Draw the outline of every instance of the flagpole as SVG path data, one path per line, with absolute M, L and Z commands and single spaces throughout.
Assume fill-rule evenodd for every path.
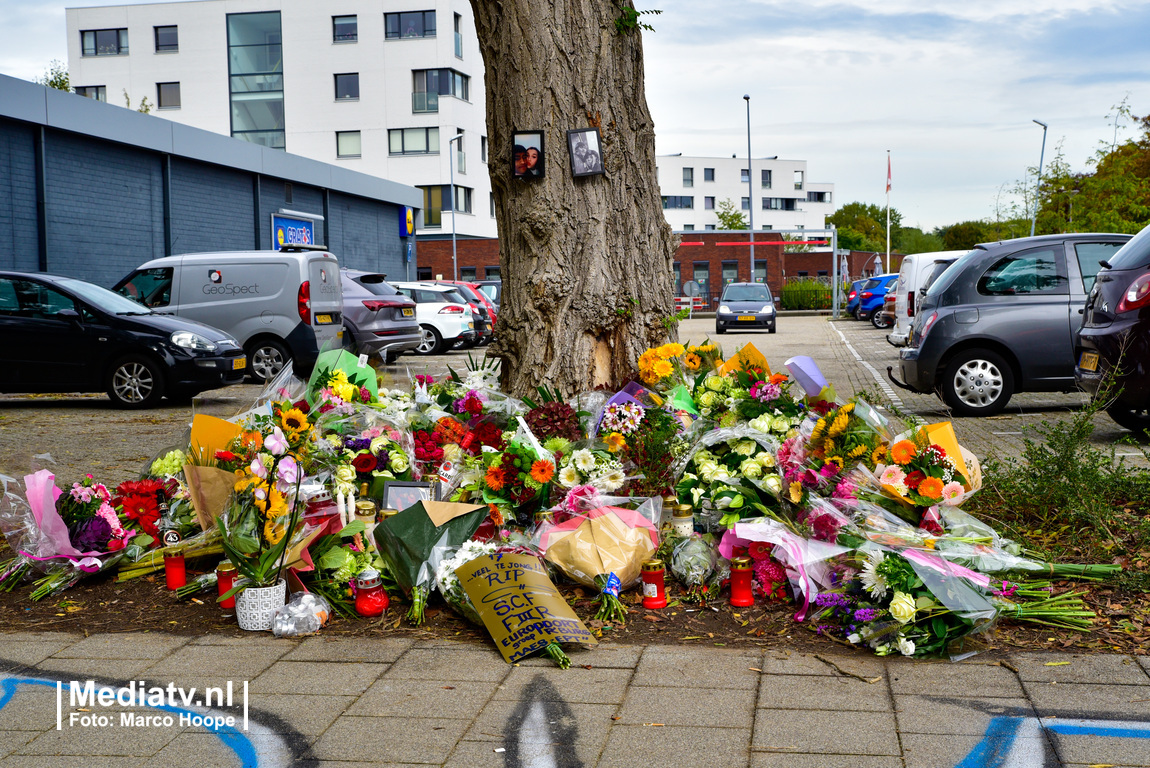
M 890 151 L 888 148 L 888 176 L 886 190 L 886 272 L 890 274 L 890 201 L 891 179 L 891 172 Z

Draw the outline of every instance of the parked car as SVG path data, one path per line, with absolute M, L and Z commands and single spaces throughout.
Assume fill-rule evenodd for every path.
M 932 253 L 910 254 L 903 257 L 894 290 L 895 300 L 893 328 L 886 338 L 888 342 L 895 346 L 902 346 L 906 344 L 917 303 L 921 300 L 922 292 L 954 261 L 966 252 L 962 251 L 941 251 Z
M 281 251 L 244 251 L 182 254 L 148 261 L 116 284 L 114 290 L 149 307 L 217 327 L 239 340 L 249 358 L 248 374 L 259 383 L 277 375 L 290 360 L 297 375 L 307 378 L 321 350 L 342 344 L 342 298 L 338 261 L 332 253 L 305 246 L 285 246 Z
M 386 281 L 386 275 L 344 268 L 342 274 L 344 346 L 357 354 L 380 355 L 388 365 L 404 352 L 416 349 L 421 341 L 422 333 L 416 314 L 416 304 L 412 299 L 400 293 Z
M 424 282 L 395 282 L 394 287 L 401 293 L 415 301 L 417 318 L 421 328 L 421 341 L 414 351 L 419 355 L 437 354 L 451 348 L 458 341 L 473 344 L 478 339 L 474 317 L 467 301 L 453 287 Z
M 164 396 L 183 400 L 203 391 L 242 382 L 247 364 L 243 350 L 233 337 L 215 328 L 173 316 L 156 313 L 141 304 L 99 286 L 73 278 L 39 273 L 0 272 L 0 378 L 0 392 L 106 392 L 116 406 L 124 408 L 155 407 Z
M 1150 227 L 1146 227 L 1114 255 L 1097 254 L 1105 258 L 1088 295 L 1081 325 L 1075 341 L 1075 379 L 1080 388 L 1097 397 L 1105 376 L 1112 380 L 1102 395 L 1113 399 L 1106 412 L 1121 426 L 1144 435 L 1150 433 Z
M 1086 299 L 1085 286 L 1094 278 L 1100 263 L 1112 257 L 1131 236 L 1112 234 L 1072 234 L 1023 238 L 979 245 L 950 265 L 931 287 L 918 308 L 907 347 L 900 350 L 900 370 L 905 384 L 891 378 L 898 385 L 919 392 L 937 392 L 958 415 L 983 416 L 1001 412 L 1016 391 L 1072 391 L 1075 386 L 1074 329 L 1078 326 Z
M 476 330 L 479 335 L 478 344 L 483 345 L 489 344 L 494 336 L 494 326 L 496 318 L 496 310 L 490 300 L 479 291 L 477 284 L 459 281 L 438 280 L 437 284 L 455 288 L 468 302 L 476 319 Z
M 874 311 L 880 309 L 888 288 L 897 279 L 898 273 L 890 273 L 872 277 L 864 282 L 859 292 L 859 301 L 854 313 L 857 320 L 864 321 L 870 320 Z
M 847 295 L 846 313 L 851 316 L 857 318 L 857 314 L 862 286 L 866 283 L 869 278 L 864 278 L 859 280 L 853 281 Z
M 896 298 L 893 282 L 885 295 L 882 307 L 871 314 L 871 322 L 874 327 L 878 329 L 885 329 L 894 326 Z
M 479 288 L 495 306 L 497 313 L 501 305 L 502 284 L 501 280 L 485 280 L 475 283 Z
M 769 287 L 763 283 L 737 283 L 733 282 L 726 285 L 720 298 L 716 318 L 716 334 L 722 334 L 732 327 L 749 330 L 757 328 L 764 328 L 770 333 L 775 333 L 777 320 L 775 307 Z

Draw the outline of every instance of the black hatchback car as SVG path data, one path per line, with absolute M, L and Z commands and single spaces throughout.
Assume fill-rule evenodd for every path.
M 173 316 L 157 313 L 132 300 L 85 281 L 47 274 L 0 271 L 0 392 L 106 392 L 118 408 L 142 408 L 154 406 L 165 396 L 176 399 L 187 398 L 200 392 L 242 382 L 247 360 L 237 341 L 218 329 Z
M 1106 377 L 1112 378 L 1103 394 L 1111 402 L 1106 411 L 1117 424 L 1139 433 L 1150 434 L 1150 227 L 1147 227 L 1103 264 L 1087 297 L 1082 325 L 1077 334 L 1075 349 L 1075 377 L 1079 387 L 1097 397 Z

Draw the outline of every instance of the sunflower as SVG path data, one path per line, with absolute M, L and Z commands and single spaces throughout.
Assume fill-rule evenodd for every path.
M 674 369 L 672 363 L 668 360 L 662 359 L 655 362 L 651 367 L 652 374 L 659 379 L 667 378 L 673 373 Z
M 504 473 L 500 466 L 496 465 L 492 465 L 486 470 L 484 481 L 488 487 L 495 491 L 499 491 L 504 487 L 505 481 Z
M 555 468 L 554 464 L 546 459 L 533 462 L 530 473 L 532 479 L 541 484 L 549 483 L 554 476 Z
M 835 464 L 841 472 L 844 467 L 844 461 L 841 457 L 837 456 L 831 456 L 826 459 L 826 463 Z
M 694 371 L 699 369 L 702 363 L 701 357 L 694 353 L 688 353 L 684 359 L 685 366 L 690 370 Z
M 929 499 L 936 500 L 940 500 L 942 496 L 943 485 L 942 481 L 938 478 L 927 476 L 919 485 L 917 490 L 918 494 Z
M 612 453 L 616 453 L 622 450 L 626 447 L 626 441 L 622 434 L 617 432 L 612 432 L 603 439 L 608 449 Z
M 306 430 L 311 426 L 305 414 L 299 408 L 292 408 L 281 413 L 281 425 L 285 430 L 297 434 Z
M 279 543 L 284 536 L 286 531 L 285 527 L 273 519 L 268 519 L 264 526 L 263 535 L 265 540 L 268 544 L 273 546 Z
M 887 455 L 887 448 L 886 444 L 881 444 L 875 448 L 871 455 L 871 463 L 875 465 L 885 462 Z
M 902 440 L 891 447 L 890 454 L 893 461 L 901 465 L 905 465 L 915 458 L 917 451 L 915 444 L 909 440 Z

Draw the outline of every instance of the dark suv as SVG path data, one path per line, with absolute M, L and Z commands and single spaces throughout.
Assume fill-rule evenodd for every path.
M 1110 390 L 1103 395 L 1114 400 L 1106 410 L 1117 424 L 1145 435 L 1150 429 L 1150 227 L 1147 227 L 1104 263 L 1087 298 L 1082 326 L 1078 332 L 1075 348 L 1075 377 L 1080 387 L 1092 395 L 1097 395 L 1104 377 L 1109 374 L 1113 379 Z
M 953 263 L 934 283 L 917 311 L 907 347 L 900 350 L 900 369 L 905 385 L 891 377 L 899 386 L 918 392 L 938 392 L 958 416 L 984 416 L 1001 412 L 1015 391 L 1074 391 L 1074 332 L 1080 324 L 1087 291 L 1102 263 L 1111 258 L 1131 236 L 1112 234 L 1074 234 L 1023 238 L 979 245 Z

